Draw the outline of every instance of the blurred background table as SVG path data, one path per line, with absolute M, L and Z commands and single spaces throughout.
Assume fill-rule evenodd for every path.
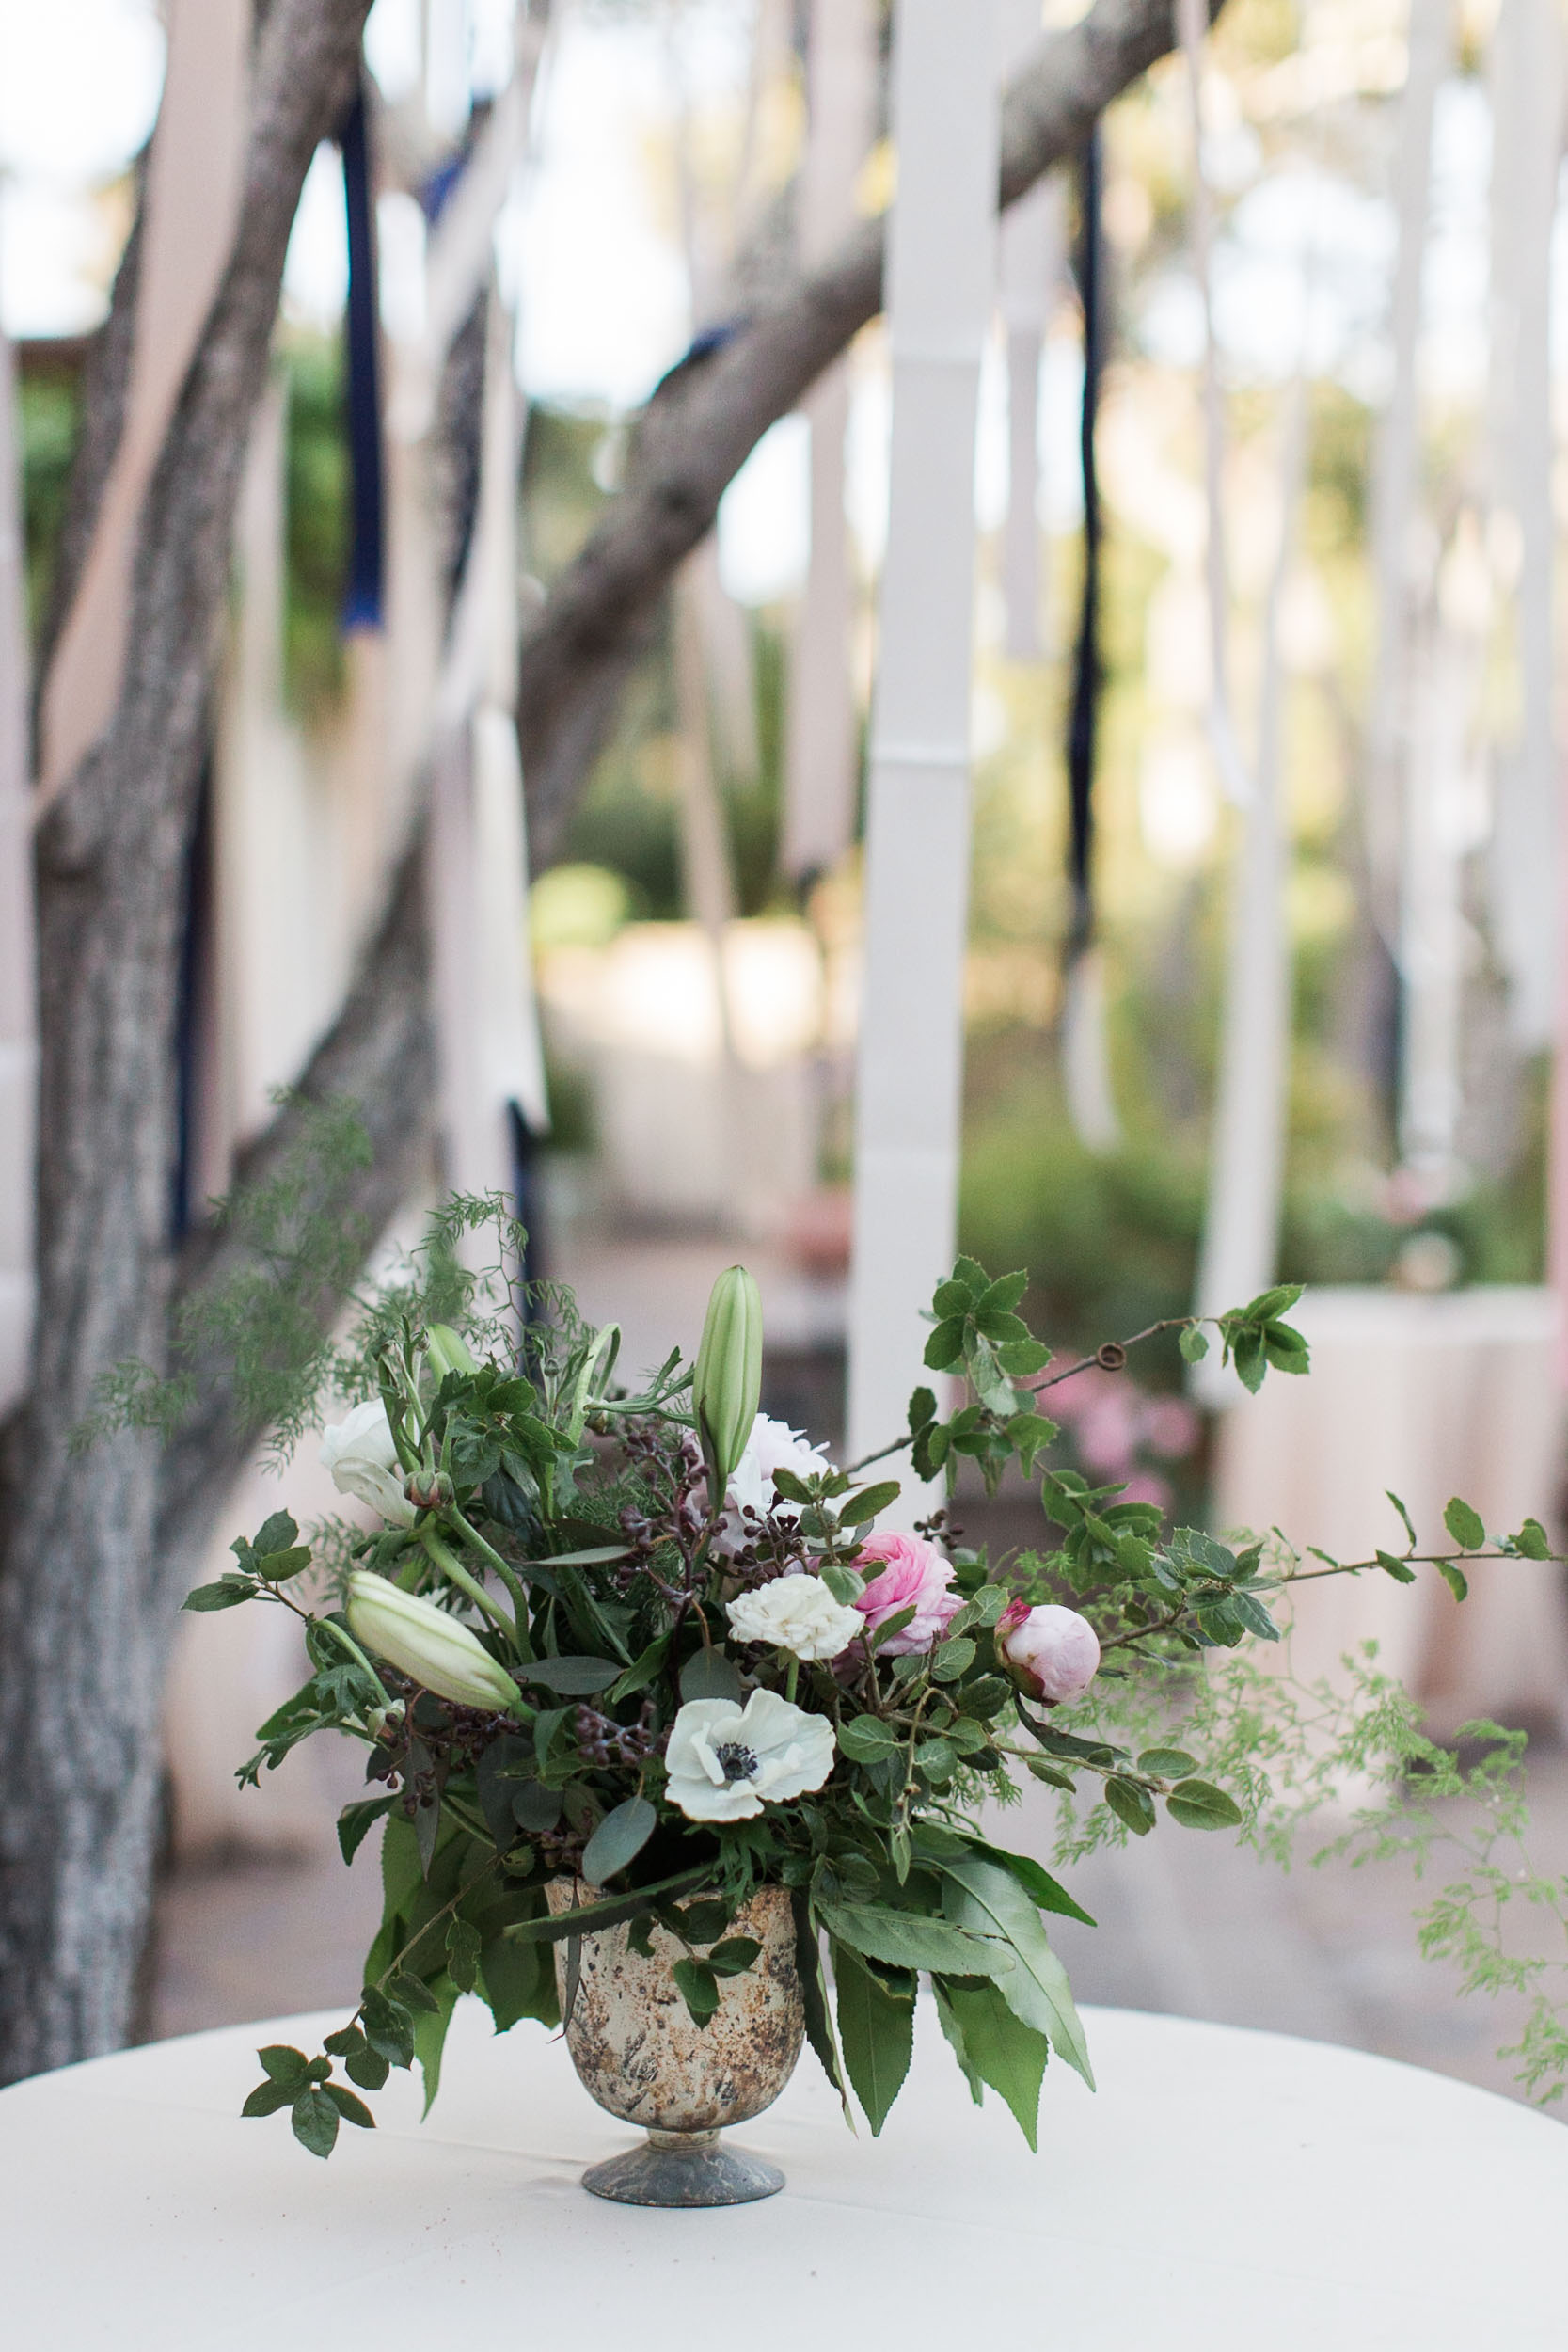
M 1209 1523 L 1217 1528 L 1280 1526 L 1298 1548 L 1312 1544 L 1340 1559 L 1368 1558 L 1377 1547 L 1402 1552 L 1407 1540 L 1385 1489 L 1391 1488 L 1408 1504 L 1424 1551 L 1445 1543 L 1441 1513 L 1455 1493 L 1474 1503 L 1491 1533 L 1513 1532 L 1530 1515 L 1562 1535 L 1564 1404 L 1555 1367 L 1560 1311 L 1553 1293 L 1536 1286 L 1481 1285 L 1431 1295 L 1370 1286 L 1310 1288 L 1292 1315 L 1312 1346 L 1310 1379 L 1268 1378 L 1256 1397 L 1238 1396 L 1222 1417 Z M 1423 1698 L 1439 1735 L 1481 1713 L 1561 1733 L 1568 1671 L 1562 1569 L 1554 1564 L 1513 1561 L 1477 1566 L 1463 1611 L 1430 1570 L 1418 1595 L 1380 1577 L 1321 1582 L 1295 1596 L 1294 1670 L 1305 1678 L 1334 1671 L 1342 1651 L 1375 1638 L 1383 1664 Z
M 1545 2352 L 1562 2343 L 1561 2215 L 1568 2210 L 1568 2135 L 1559 2123 L 1470 2088 L 1330 2045 L 1111 2010 L 1086 2013 L 1100 2095 L 1054 2065 L 1047 2077 L 1039 2156 L 1030 2156 L 998 2101 L 974 2110 L 926 2013 L 911 2080 L 879 2142 L 851 2139 L 810 2056 L 775 2108 L 737 2136 L 784 2166 L 789 2187 L 775 2201 L 711 2214 L 651 2213 L 604 2204 L 580 2191 L 578 2173 L 629 2137 L 578 2089 L 563 2048 L 527 2026 L 496 2042 L 477 2004 L 463 2004 L 453 2024 L 441 2100 L 421 2127 L 416 2088 L 401 2075 L 378 2098 L 376 2133 L 345 2132 L 325 2167 L 295 2145 L 283 2120 L 242 2121 L 259 2043 L 284 2039 L 310 2049 L 338 2018 L 300 2018 L 189 2037 L 37 2078 L 0 2094 L 0 2266 L 12 2341 L 84 2352 L 261 2352 L 285 2341 L 594 2342 L 683 2346 L 716 2339 L 756 2352 L 790 2352 L 814 2338 L 927 2352 L 975 2337 L 1084 2352 Z

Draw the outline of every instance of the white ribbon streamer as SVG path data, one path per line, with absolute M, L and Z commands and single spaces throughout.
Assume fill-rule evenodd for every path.
M 1190 220 L 1193 267 L 1200 294 L 1204 324 L 1202 393 L 1208 532 L 1206 568 L 1210 625 L 1211 691 L 1206 726 L 1217 771 L 1226 795 L 1237 805 L 1245 805 L 1253 789 L 1236 738 L 1229 699 L 1228 653 L 1228 593 L 1224 509 L 1224 416 L 1213 317 L 1212 278 L 1212 210 L 1203 158 L 1203 47 L 1209 25 L 1205 0 L 1176 0 L 1179 35 L 1188 72 L 1194 158 Z
M 785 804 L 781 853 L 784 871 L 797 878 L 831 868 L 847 850 L 853 832 L 858 728 L 851 665 L 855 593 L 845 502 L 845 445 L 849 415 L 851 361 L 844 358 L 820 378 L 803 405 L 811 431 L 810 548 L 807 577 L 791 650 L 785 742 Z M 875 30 L 868 0 L 813 0 L 808 46 L 809 134 L 799 195 L 800 259 L 808 266 L 828 252 L 853 218 L 856 180 L 870 143 L 874 110 Z

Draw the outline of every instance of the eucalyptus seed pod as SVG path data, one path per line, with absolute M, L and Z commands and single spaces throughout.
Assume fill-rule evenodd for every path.
M 760 1401 L 762 1344 L 762 1310 L 757 1283 L 748 1270 L 736 1264 L 719 1276 L 712 1289 L 696 1361 L 692 1395 L 698 1433 L 710 1473 L 710 1491 L 716 1502 L 721 1500 L 752 1431 Z
M 360 1643 L 432 1692 L 460 1706 L 500 1710 L 512 1706 L 521 1695 L 517 1685 L 467 1628 L 426 1599 L 408 1593 L 370 1570 L 356 1570 L 348 1580 L 346 1612 L 350 1629 Z

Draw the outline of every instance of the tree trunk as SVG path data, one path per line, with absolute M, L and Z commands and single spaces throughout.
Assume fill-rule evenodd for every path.
M 184 1563 L 255 1433 L 236 1428 L 215 1369 L 197 1411 L 164 1454 L 152 1436 L 123 1434 L 73 1460 L 68 1442 L 106 1373 L 128 1359 L 165 1365 L 171 1298 L 232 1267 L 232 1241 L 198 1236 L 176 1265 L 169 1242 L 175 1122 L 172 1034 L 187 861 L 226 593 L 233 511 L 250 423 L 262 386 L 289 231 L 309 156 L 341 117 L 354 85 L 367 0 L 259 0 L 245 181 L 236 244 L 171 423 L 141 517 L 123 685 L 114 725 L 68 781 L 38 836 L 40 1054 L 40 1303 L 31 1395 L 0 1443 L 0 2080 L 86 2057 L 123 2039 L 147 1915 L 156 1814 L 161 1681 Z M 666 584 L 711 524 L 721 491 L 757 440 L 875 312 L 880 300 L 882 230 L 868 225 L 832 262 L 784 290 L 710 360 L 676 373 L 649 406 L 635 480 L 561 581 L 525 649 L 522 703 L 536 824 L 548 851 Z M 341 1017 L 312 1060 L 303 1093 L 356 1095 L 376 1145 L 358 1208 L 382 1222 L 404 1195 L 427 1148 L 435 1059 L 424 1009 L 427 965 L 416 848 Z M 1171 0 L 1099 0 L 1082 24 L 1047 41 L 1007 96 L 1000 196 L 1006 203 L 1078 146 L 1102 106 L 1172 43 Z M 68 602 L 120 427 L 137 271 L 132 241 L 103 341 L 60 563 Z M 295 1139 L 299 1115 L 287 1108 L 247 1155 L 242 1173 L 265 1173 Z
M 40 827 L 37 848 L 40 1057 L 39 1304 L 31 1394 L 8 1433 L 0 1503 L 0 1743 L 8 1787 L 0 1825 L 0 2073 L 9 2078 L 111 2047 L 122 2039 L 147 1913 L 160 1763 L 158 1711 L 170 1597 L 158 1553 L 159 1448 L 151 1435 L 123 1434 L 73 1461 L 68 1434 L 91 1406 L 99 1376 L 127 1358 L 165 1361 L 174 1133 L 173 1036 L 186 864 L 226 595 L 232 516 L 251 418 L 262 386 L 290 230 L 309 157 L 341 117 L 353 88 L 368 0 L 271 0 L 256 40 L 243 199 L 232 253 L 184 385 L 142 514 L 121 693 L 113 727 L 82 762 Z M 88 455 L 100 465 L 114 421 L 89 430 Z

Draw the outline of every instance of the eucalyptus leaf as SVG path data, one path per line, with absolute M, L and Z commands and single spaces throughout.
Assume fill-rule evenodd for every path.
M 723 1700 L 740 1703 L 743 1688 L 739 1672 L 735 1662 L 722 1648 L 705 1646 L 694 1653 L 682 1666 L 679 1678 L 680 1694 L 683 1701 Z
M 605 1816 L 589 1840 L 582 1856 L 581 1870 L 583 1878 L 593 1886 L 601 1886 L 624 1870 L 645 1846 L 658 1825 L 655 1806 L 641 1795 L 632 1795 Z
M 597 1694 L 618 1681 L 625 1670 L 620 1661 L 582 1655 L 563 1655 L 531 1661 L 516 1668 L 519 1679 L 530 1685 L 538 1685 L 562 1695 L 584 1696 Z

